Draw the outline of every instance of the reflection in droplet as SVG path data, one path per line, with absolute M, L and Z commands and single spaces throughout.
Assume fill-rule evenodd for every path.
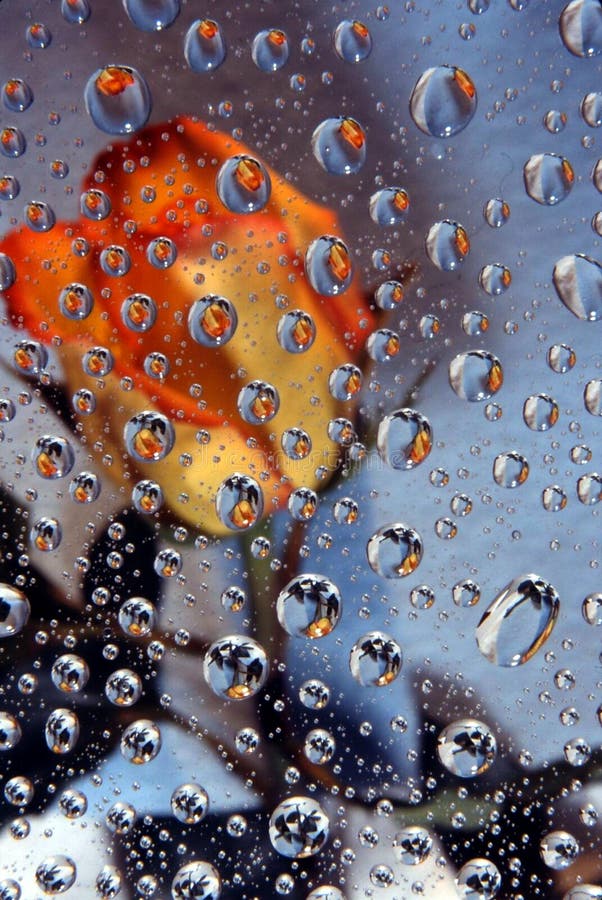
M 423 544 L 420 535 L 414 530 L 402 524 L 391 524 L 380 529 L 370 537 L 367 546 L 367 553 L 370 566 L 375 573 L 386 578 L 400 578 L 411 574 L 419 566 L 423 552 Z
M 431 851 L 433 844 L 433 840 L 429 831 L 421 825 L 410 825 L 397 832 L 395 835 L 393 843 L 393 851 L 395 858 L 400 864 L 413 866 L 419 865 L 427 859 Z
M 185 783 L 176 788 L 172 793 L 170 803 L 171 809 L 174 816 L 178 821 L 188 825 L 197 824 L 205 817 L 209 808 L 209 797 L 205 789 L 198 784 L 194 783 Z
M 588 321 L 597 321 L 602 319 L 602 266 L 595 260 L 581 254 L 564 256 L 555 265 L 553 274 L 554 284 L 561 300 L 570 311 L 580 319 Z
M 410 199 L 405 189 L 398 187 L 386 187 L 378 191 L 371 196 L 369 206 L 370 215 L 375 224 L 385 227 L 397 226 L 405 222 L 410 209 Z
M 455 721 L 446 726 L 439 734 L 437 742 L 437 752 L 439 760 L 446 769 L 454 775 L 463 778 L 471 778 L 481 774 L 488 770 L 495 759 L 497 751 L 497 746 L 495 738 L 488 726 L 476 719 L 468 718 Z
M 78 283 L 71 283 L 64 288 L 60 293 L 59 298 L 59 308 L 62 314 L 67 318 L 71 320 L 84 320 L 91 312 L 94 304 L 94 300 L 91 291 L 86 285 Z
M 215 505 L 217 514 L 221 522 L 228 528 L 235 531 L 242 531 L 252 527 L 262 517 L 264 505 L 263 492 L 257 481 L 250 476 L 243 474 L 234 473 L 221 483 L 216 494 Z
M 379 631 L 372 631 L 365 634 L 355 642 L 350 652 L 349 663 L 351 674 L 361 686 L 379 687 L 386 686 L 396 679 L 401 670 L 403 659 L 402 651 L 397 641 L 386 633 Z
M 44 893 L 52 895 L 64 893 L 74 884 L 77 874 L 76 864 L 71 858 L 64 855 L 53 855 L 45 858 L 37 867 L 35 873 L 36 881 L 39 887 Z
M 531 156 L 524 166 L 524 179 L 526 191 L 531 198 L 540 204 L 550 206 L 558 204 L 567 197 L 573 186 L 575 179 L 573 168 L 567 159 L 554 153 L 544 153 Z
M 580 502 L 586 505 L 594 505 L 602 500 L 602 475 L 596 473 L 592 473 L 583 476 L 578 479 L 577 486 L 577 492 Z
M 237 328 L 238 318 L 234 305 L 224 297 L 215 295 L 208 295 L 195 301 L 190 309 L 188 319 L 188 329 L 193 339 L 198 343 L 204 346 L 211 347 L 223 346 L 232 338 Z
M 323 709 L 328 705 L 330 698 L 330 689 L 324 682 L 318 679 L 310 679 L 302 683 L 299 689 L 299 698 L 305 707 L 318 710 Z
M 293 578 L 280 593 L 277 599 L 276 608 L 278 619 L 283 628 L 291 635 L 300 635 L 312 638 L 319 638 L 329 634 L 335 627 L 341 615 L 342 603 L 340 592 L 334 583 L 320 575 L 305 574 Z
M 475 113 L 477 105 L 477 95 L 475 86 L 471 78 L 464 70 L 454 66 L 442 65 L 426 70 L 419 78 L 412 92 L 410 100 L 410 111 L 412 118 L 419 129 L 432 137 L 448 138 L 463 130 L 471 120 Z
M 556 512 L 560 511 L 566 507 L 568 500 L 567 496 L 564 490 L 557 485 L 550 485 L 545 488 L 542 493 L 542 502 L 544 507 L 547 511 Z
M 276 388 L 264 381 L 255 380 L 242 388 L 238 396 L 237 407 L 242 419 L 249 424 L 258 425 L 269 422 L 275 417 L 279 409 L 280 401 Z
M 150 92 L 146 81 L 136 69 L 122 65 L 110 65 L 96 71 L 88 81 L 84 93 L 86 108 L 96 127 L 108 134 L 126 134 L 136 132 L 145 125 L 150 115 L 152 103 Z
M 0 586 L 0 639 L 13 636 L 21 632 L 29 620 L 31 609 L 29 601 L 24 593 L 18 589 L 2 582 Z
M 451 362 L 449 366 L 449 379 L 451 387 L 460 398 L 473 402 L 486 400 L 499 391 L 503 383 L 503 371 L 500 361 L 492 354 L 486 351 L 477 350 L 458 354 Z
M 353 267 L 350 253 L 346 245 L 339 237 L 325 235 L 313 240 L 306 251 L 305 260 L 305 270 L 310 283 L 315 291 L 324 296 L 334 296 L 342 293 L 347 290 L 351 283 L 353 276 Z
M 195 900 L 218 900 L 221 896 L 221 890 L 222 882 L 218 871 L 211 863 L 203 861 L 194 861 L 185 864 L 178 869 L 171 884 L 171 897 L 175 900 L 187 900 L 187 898 L 195 898 Z
M 12 78 L 5 82 L 2 88 L 2 99 L 6 108 L 13 112 L 23 112 L 30 106 L 33 101 L 33 93 L 27 82 L 19 78 Z
M 500 666 L 511 667 L 522 665 L 532 658 L 548 639 L 558 618 L 560 602 L 558 595 L 552 585 L 537 575 L 530 574 L 517 577 L 497 595 L 483 615 L 476 630 L 476 641 L 481 652 L 491 662 Z
M 256 212 L 264 208 L 270 199 L 271 189 L 271 181 L 268 171 L 260 161 L 248 155 L 238 155 L 230 158 L 224 162 L 218 173 L 216 181 L 216 190 L 223 205 L 231 212 L 246 214 Z
M 127 450 L 134 460 L 141 462 L 152 462 L 162 460 L 169 454 L 173 447 L 175 439 L 175 433 L 173 425 L 167 417 L 159 413 L 151 411 L 144 411 L 130 418 L 124 429 L 124 439 Z
M 278 322 L 277 333 L 278 342 L 283 349 L 291 353 L 303 353 L 310 349 L 314 342 L 316 335 L 316 326 L 311 316 L 301 309 L 287 311 Z
M 443 271 L 454 271 L 463 263 L 470 250 L 470 242 L 466 230 L 459 223 L 449 220 L 443 220 L 432 225 L 426 237 L 426 251 L 432 263 Z
M 22 730 L 17 719 L 12 714 L 4 710 L 0 710 L 0 752 L 7 752 L 12 750 L 19 742 L 22 736 Z
M 502 879 L 499 871 L 495 864 L 484 858 L 474 858 L 463 865 L 458 872 L 455 880 L 458 896 L 467 900 L 492 900 L 497 896 L 502 883 Z
M 470 579 L 464 579 L 454 585 L 452 592 L 453 601 L 457 606 L 465 608 L 474 606 L 479 602 L 481 594 L 480 588 L 475 582 Z
M 509 451 L 497 455 L 494 460 L 493 469 L 494 480 L 499 486 L 507 488 L 515 488 L 522 484 L 527 480 L 529 473 L 529 466 L 525 457 L 521 454 L 515 451 Z
M 574 366 L 577 360 L 575 352 L 568 344 L 554 344 L 549 348 L 547 356 L 548 364 L 553 371 L 559 374 L 563 374 L 571 370 Z
M 146 32 L 159 31 L 168 27 L 174 22 L 180 11 L 180 0 L 123 0 L 123 6 L 129 18 L 136 27 Z
M 540 855 L 545 865 L 554 870 L 559 870 L 567 868 L 573 864 L 580 852 L 580 848 L 578 842 L 574 836 L 568 832 L 561 830 L 556 830 L 548 833 L 541 838 L 539 846 Z
M 133 722 L 125 728 L 121 737 L 120 748 L 123 758 L 136 765 L 146 764 L 154 759 L 161 750 L 162 742 L 161 733 L 157 724 L 147 719 L 140 719 Z
M 379 424 L 377 440 L 377 447 L 381 458 L 393 468 L 401 470 L 408 470 L 417 466 L 425 460 L 431 451 L 433 440 L 432 430 L 429 420 L 423 415 L 412 409 L 405 408 L 396 411 L 384 417 Z
M 240 700 L 250 698 L 259 692 L 267 679 L 269 668 L 265 651 L 256 641 L 243 635 L 228 635 L 214 642 L 206 652 L 203 665 L 204 676 L 207 683 L 215 693 L 223 699 Z
M 251 53 L 253 61 L 258 68 L 265 72 L 277 71 L 285 65 L 289 58 L 290 48 L 288 38 L 285 32 L 280 29 L 273 29 L 260 31 L 253 39 Z
M 501 264 L 488 264 L 482 268 L 479 277 L 479 282 L 484 291 L 491 296 L 498 296 L 504 293 L 510 286 L 512 279 L 510 270 L 505 266 Z
M 89 0 L 61 0 L 61 13 L 66 21 L 71 24 L 83 24 L 90 17 L 91 11 Z
M 328 817 L 320 805 L 313 799 L 301 796 L 292 796 L 277 805 L 269 819 L 269 836 L 271 844 L 277 852 L 288 858 L 301 859 L 316 855 L 328 840 L 330 824 Z
M 186 61 L 192 70 L 200 73 L 214 71 L 225 61 L 227 51 L 226 43 L 220 27 L 216 21 L 209 19 L 198 19 L 191 25 L 186 35 L 184 47 L 184 53 Z
M 559 414 L 559 409 L 558 405 L 554 399 L 546 394 L 538 394 L 529 396 L 523 405 L 523 418 L 528 427 L 533 430 L 543 432 L 554 426 L 558 420 Z
M 77 716 L 72 710 L 66 709 L 55 709 L 49 716 L 46 722 L 45 729 L 45 738 L 48 748 L 53 752 L 60 755 L 69 753 L 75 748 L 80 734 L 80 724 Z
M 602 54 L 602 10 L 599 0 L 571 0 L 563 10 L 559 22 L 560 35 L 564 44 L 571 53 L 582 58 L 590 58 Z
M 366 139 L 364 130 L 358 121 L 350 117 L 327 118 L 315 130 L 312 137 L 312 148 L 314 156 L 325 171 L 334 175 L 348 175 L 357 173 L 362 167 L 366 158 Z

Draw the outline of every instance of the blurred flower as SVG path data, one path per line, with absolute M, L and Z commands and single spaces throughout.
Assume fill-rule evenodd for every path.
M 351 366 L 347 386 L 333 390 L 332 371 L 357 360 L 374 321 L 356 282 L 335 214 L 311 201 L 262 162 L 245 145 L 194 120 L 183 118 L 143 130 L 127 143 L 113 144 L 96 161 L 81 194 L 79 221 L 55 223 L 41 231 L 26 211 L 25 224 L 6 236 L 0 248 L 12 261 L 17 276 L 6 292 L 11 322 L 39 342 L 60 347 L 59 355 L 81 440 L 102 457 L 108 473 L 130 491 L 139 480 L 155 483 L 139 489 L 139 509 L 152 512 L 163 501 L 180 520 L 215 534 L 252 525 L 262 513 L 246 483 L 239 478 L 240 501 L 219 518 L 214 505 L 219 486 L 233 473 L 252 477 L 261 486 L 266 514 L 281 505 L 295 487 L 317 488 L 321 478 L 315 471 L 338 460 L 338 445 L 328 437 L 332 418 L 350 414 L 360 378 Z

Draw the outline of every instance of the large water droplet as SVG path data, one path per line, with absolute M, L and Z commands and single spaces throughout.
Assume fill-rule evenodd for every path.
M 209 808 L 209 797 L 205 789 L 198 784 L 194 783 L 185 783 L 176 788 L 172 793 L 170 802 L 172 813 L 177 820 L 185 824 L 198 824 L 205 816 Z
M 263 647 L 253 639 L 243 635 L 228 635 L 214 642 L 206 652 L 203 664 L 203 671 L 206 682 L 216 694 L 222 698 L 234 700 L 243 700 L 254 696 L 259 692 L 267 680 L 269 669 L 267 657 Z
M 150 91 L 144 78 L 136 69 L 121 65 L 110 65 L 96 71 L 91 77 L 86 85 L 84 96 L 87 110 L 97 128 L 109 134 L 126 134 L 136 132 L 145 125 L 150 115 L 152 103 Z
M 589 58 L 602 54 L 602 7 L 599 0 L 573 0 L 563 9 L 559 22 L 560 34 L 563 42 L 569 51 L 578 57 Z
M 225 39 L 218 23 L 210 19 L 198 19 L 190 27 L 185 37 L 184 53 L 187 63 L 193 71 L 201 73 L 213 71 L 219 67 L 225 60 L 227 51 Z
M 270 199 L 271 189 L 271 181 L 268 171 L 262 163 L 253 157 L 246 155 L 238 155 L 230 158 L 223 163 L 217 175 L 216 184 L 217 193 L 224 206 L 231 212 L 246 214 L 256 212 L 264 208 Z
M 321 575 L 304 574 L 293 578 L 280 593 L 277 600 L 276 608 L 279 621 L 283 628 L 291 635 L 300 635 L 312 638 L 319 638 L 329 634 L 337 624 L 341 615 L 342 603 L 340 592 L 334 583 Z
M 348 175 L 357 173 L 364 164 L 366 157 L 366 139 L 364 130 L 358 121 L 350 117 L 327 118 L 315 130 L 312 137 L 312 148 L 315 158 L 326 172 L 335 175 Z
M 230 301 L 223 297 L 215 295 L 208 295 L 193 302 L 188 318 L 188 328 L 193 339 L 203 346 L 212 347 L 222 346 L 232 338 L 237 328 L 238 319 L 235 307 Z
M 599 262 L 581 254 L 563 256 L 556 264 L 553 273 L 554 283 L 558 294 L 563 303 L 574 315 L 583 320 L 596 321 L 602 319 L 602 267 Z
M 136 765 L 146 764 L 154 759 L 160 751 L 162 744 L 161 732 L 157 724 L 147 719 L 140 719 L 133 722 L 125 728 L 120 741 L 120 748 L 123 758 Z
M 458 896 L 467 900 L 493 900 L 497 895 L 502 883 L 501 875 L 497 867 L 487 859 L 481 858 L 475 858 L 464 864 L 458 872 L 455 881 Z
M 439 735 L 437 743 L 437 753 L 440 761 L 445 768 L 454 775 L 463 778 L 471 778 L 481 774 L 488 770 L 495 759 L 497 751 L 496 739 L 486 724 L 474 718 L 466 718 L 452 722 L 443 729 Z
M 448 138 L 463 130 L 471 120 L 475 113 L 477 105 L 477 93 L 473 81 L 465 71 L 455 66 L 441 65 L 426 70 L 419 78 L 412 92 L 410 100 L 410 112 L 415 123 L 420 130 L 433 137 Z
M 141 462 L 152 462 L 164 459 L 173 448 L 175 437 L 174 427 L 170 420 L 162 414 L 151 411 L 144 411 L 130 418 L 124 429 L 124 439 L 127 450 L 134 460 Z
M 367 553 L 370 566 L 375 573 L 387 578 L 400 578 L 408 575 L 415 571 L 421 561 L 423 550 L 423 544 L 420 535 L 414 530 L 402 524 L 391 524 L 380 529 L 370 537 L 367 546 Z
M 377 444 L 380 457 L 394 469 L 405 470 L 412 469 L 424 461 L 431 451 L 433 438 L 431 425 L 427 418 L 413 409 L 405 408 L 387 415 L 381 422 L 378 429 Z
M 459 223 L 448 220 L 443 220 L 432 225 L 426 237 L 426 251 L 432 263 L 443 271 L 453 271 L 461 265 L 470 251 L 470 242 L 466 231 Z
M 488 399 L 500 389 L 503 383 L 503 371 L 500 361 L 492 354 L 486 351 L 470 351 L 456 355 L 449 365 L 449 379 L 451 387 L 460 398 L 474 403 Z
M 29 602 L 25 594 L 16 588 L 4 583 L 0 584 L 0 638 L 11 637 L 21 632 L 29 620 L 31 610 Z
M 396 679 L 401 670 L 403 659 L 402 651 L 397 641 L 389 635 L 381 631 L 372 631 L 365 634 L 355 642 L 350 652 L 349 663 L 351 673 L 358 683 L 363 686 L 378 687 L 386 686 Z
M 175 874 L 171 887 L 171 894 L 172 900 L 218 900 L 221 895 L 221 879 L 218 871 L 211 863 L 203 861 L 192 861 L 181 866 Z
M 353 63 L 361 62 L 369 56 L 372 49 L 372 38 L 369 30 L 365 24 L 357 20 L 343 20 L 337 26 L 334 33 L 334 45 L 337 55 L 346 62 Z
M 557 154 L 551 153 L 535 154 L 525 163 L 523 172 L 526 191 L 531 198 L 540 204 L 551 206 L 559 203 L 568 196 L 573 186 L 575 179 L 573 168 L 567 159 Z
M 174 22 L 180 11 L 180 0 L 123 0 L 123 6 L 129 18 L 136 27 L 144 31 L 159 31 L 168 27 Z
M 276 71 L 284 66 L 288 60 L 290 51 L 289 41 L 285 32 L 280 29 L 270 29 L 259 32 L 254 38 L 251 51 L 253 61 L 258 68 L 266 73 Z
M 559 612 L 560 601 L 554 587 L 537 575 L 529 574 L 514 579 L 497 595 L 483 615 L 476 630 L 476 640 L 481 653 L 492 662 L 500 666 L 511 667 L 522 665 L 532 658 L 548 639 L 555 625 Z
M 42 891 L 47 894 L 54 895 L 66 892 L 75 883 L 77 872 L 75 862 L 70 858 L 64 855 L 54 855 L 45 858 L 38 866 L 35 873 L 36 882 Z
M 283 801 L 274 809 L 269 821 L 269 836 L 271 844 L 277 852 L 288 858 L 301 859 L 316 855 L 328 839 L 330 822 L 322 807 L 313 799 L 301 796 L 293 796 Z

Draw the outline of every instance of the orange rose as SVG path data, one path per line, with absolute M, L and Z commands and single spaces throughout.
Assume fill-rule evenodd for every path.
M 351 273 L 349 256 L 340 240 L 317 246 L 317 270 L 333 283 L 333 296 L 320 295 L 309 283 L 305 253 L 314 240 L 324 235 L 341 235 L 335 213 L 312 202 L 266 166 L 244 145 L 194 120 L 183 118 L 143 130 L 127 143 L 114 144 L 98 158 L 83 188 L 80 221 L 59 223 L 42 232 L 34 221 L 5 236 L 0 249 L 12 259 L 17 277 L 6 293 L 12 323 L 42 344 L 61 344 L 60 357 L 82 440 L 103 457 L 113 478 L 132 487 L 140 479 L 158 483 L 167 506 L 179 519 L 211 533 L 247 528 L 262 515 L 253 483 L 234 482 L 241 491 L 235 504 L 226 490 L 218 518 L 215 498 L 223 481 L 234 473 L 251 477 L 261 488 L 265 514 L 280 506 L 296 486 L 317 487 L 316 468 L 334 461 L 338 448 L 326 432 L 333 417 L 349 415 L 349 406 L 333 395 L 329 381 L 332 371 L 357 359 L 374 320 Z M 157 493 L 138 490 L 139 509 L 153 511 Z M 235 211 L 242 199 L 268 193 L 269 200 Z M 351 402 L 359 387 L 359 378 L 351 376 L 343 392 Z

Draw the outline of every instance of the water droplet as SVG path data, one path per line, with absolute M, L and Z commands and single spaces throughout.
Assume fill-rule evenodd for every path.
M 123 758 L 136 765 L 146 764 L 154 759 L 161 750 L 162 742 L 160 729 L 153 721 L 146 719 L 140 719 L 133 722 L 125 728 L 121 737 L 120 748 Z
M 12 158 L 18 158 L 26 151 L 26 140 L 21 130 L 13 126 L 6 126 L 0 133 L 0 150 L 5 157 Z
M 331 885 L 323 885 L 313 889 L 307 896 L 306 900 L 345 900 L 345 896 L 340 889 Z
M 129 18 L 136 27 L 144 31 L 150 32 L 163 30 L 171 25 L 180 13 L 180 0 L 123 0 L 123 6 Z
M 396 861 L 404 865 L 416 866 L 421 864 L 429 857 L 433 844 L 433 838 L 427 829 L 419 825 L 409 825 L 396 833 L 393 842 L 393 853 Z
M 251 50 L 252 59 L 256 66 L 264 72 L 274 72 L 283 67 L 288 61 L 290 50 L 289 41 L 285 32 L 279 29 L 274 28 L 261 31 L 254 37 Z
M 131 261 L 128 252 L 122 247 L 118 245 L 110 245 L 101 251 L 100 258 L 100 263 L 103 270 L 108 276 L 115 277 L 121 277 L 127 274 L 131 267 Z
M 403 286 L 397 281 L 391 280 L 383 283 L 378 287 L 375 293 L 375 301 L 377 306 L 381 309 L 387 311 L 393 310 L 397 308 L 403 299 L 404 295 Z
M 555 287 L 560 298 L 565 305 L 574 315 L 583 320 L 590 321 L 596 321 L 602 319 L 602 266 L 596 261 L 584 255 L 579 254 L 562 257 L 555 265 L 553 275 Z
M 558 512 L 566 507 L 568 500 L 565 491 L 557 485 L 550 485 L 545 488 L 542 493 L 542 502 L 545 509 L 552 512 Z
M 140 698 L 142 694 L 142 682 L 140 676 L 132 670 L 125 668 L 113 671 L 108 677 L 106 681 L 104 691 L 107 698 L 114 706 L 127 708 L 134 705 Z
M 16 198 L 20 192 L 20 184 L 16 177 L 9 174 L 0 176 L 0 200 L 8 201 Z M 2 286 L 1 273 L 0 276 L 0 290 L 4 290 L 11 286 L 10 285 Z M 0 254 L 0 259 L 8 259 L 5 254 Z M 0 274 L 2 270 L 0 262 Z
M 40 201 L 32 201 L 24 207 L 24 222 L 33 232 L 40 233 L 51 231 L 56 222 L 56 217 L 51 207 L 46 202 Z
M 466 231 L 459 223 L 448 220 L 443 220 L 432 225 L 426 237 L 426 251 L 429 258 L 436 267 L 443 271 L 453 271 L 461 265 L 470 251 L 470 242 Z
M 592 473 L 583 476 L 578 479 L 577 486 L 577 490 L 579 501 L 585 505 L 594 505 L 602 500 L 602 476 L 596 473 Z
M 347 290 L 351 283 L 353 276 L 353 267 L 349 250 L 342 240 L 337 237 L 324 235 L 312 241 L 306 252 L 305 259 L 305 269 L 309 282 L 315 291 L 324 296 L 332 296 L 340 294 Z
M 455 881 L 458 896 L 467 900 L 493 900 L 497 895 L 502 883 L 501 875 L 497 867 L 487 859 L 481 858 L 475 858 L 464 864 L 458 872 Z
M 171 795 L 170 804 L 173 816 L 180 822 L 190 825 L 195 825 L 202 821 L 209 809 L 209 796 L 203 787 L 196 783 L 185 783 L 176 788 Z
M 563 900 L 602 900 L 602 887 L 591 884 L 585 884 L 581 883 L 572 888 L 564 895 Z
M 324 709 L 328 704 L 330 700 L 330 689 L 324 682 L 318 679 L 309 679 L 303 683 L 299 689 L 299 697 L 304 706 L 309 709 L 318 710 Z
M 59 297 L 59 307 L 60 311 L 66 318 L 76 321 L 86 319 L 90 314 L 94 305 L 94 301 L 93 296 L 90 290 L 86 285 L 79 283 L 71 283 L 61 290 Z
M 410 112 L 413 120 L 420 130 L 433 137 L 448 138 L 462 131 L 474 116 L 477 105 L 477 94 L 475 85 L 469 75 L 462 69 L 454 66 L 442 65 L 426 70 L 419 78 L 412 92 L 410 100 Z
M 34 49 L 46 49 L 50 44 L 52 40 L 52 35 L 50 30 L 44 23 L 34 23 L 26 29 L 26 39 L 29 46 Z
M 91 188 L 83 192 L 80 198 L 80 209 L 83 215 L 87 218 L 94 221 L 100 221 L 108 217 L 111 211 L 111 203 L 109 198 L 106 193 L 98 189 Z
M 580 851 L 579 844 L 573 835 L 568 832 L 561 830 L 557 830 L 548 833 L 541 838 L 539 845 L 540 855 L 545 865 L 554 870 L 561 870 L 567 868 L 574 863 Z
M 452 595 L 455 605 L 464 608 L 475 606 L 479 602 L 481 595 L 480 587 L 476 583 L 470 579 L 464 579 L 453 586 Z
M 529 466 L 525 457 L 516 451 L 510 451 L 499 454 L 495 457 L 493 468 L 493 474 L 495 482 L 500 486 L 506 488 L 515 488 L 522 484 L 527 480 L 529 473 Z
M 314 156 L 323 169 L 331 175 L 345 175 L 356 174 L 362 167 L 366 158 L 366 138 L 364 130 L 358 121 L 350 117 L 340 117 L 325 119 L 314 131 L 312 137 L 312 148 Z
M 256 380 L 243 387 L 238 396 L 237 405 L 239 413 L 244 421 L 253 425 L 260 425 L 270 421 L 277 415 L 280 405 L 280 400 L 276 388 L 264 381 Z
M 490 768 L 497 754 L 497 746 L 495 738 L 487 725 L 474 718 L 465 718 L 453 722 L 448 725 L 440 732 L 437 742 L 437 755 L 442 765 L 455 776 L 462 778 L 471 778 L 484 773 Z
M 232 338 L 237 328 L 238 320 L 235 308 L 231 302 L 223 297 L 215 295 L 208 295 L 193 302 L 188 318 L 188 329 L 193 339 L 199 344 L 209 347 L 215 347 L 224 345 Z
M 74 654 L 64 654 L 55 660 L 51 670 L 51 676 L 53 684 L 60 690 L 66 693 L 79 693 L 85 686 L 89 680 L 90 672 L 88 665 L 85 660 Z
M 264 506 L 263 493 L 257 481 L 248 475 L 234 473 L 222 482 L 217 491 L 215 503 L 217 515 L 222 523 L 228 528 L 235 531 L 241 531 L 253 527 L 262 516 Z
M 309 731 L 306 735 L 304 740 L 303 749 L 304 754 L 309 761 L 315 765 L 323 765 L 329 762 L 332 758 L 336 749 L 336 743 L 333 737 L 327 730 L 320 728 L 316 728 Z
M 512 279 L 510 270 L 502 264 L 497 263 L 495 264 L 489 264 L 483 267 L 479 275 L 479 282 L 484 291 L 491 296 L 498 296 L 504 293 L 510 287 Z
M 14 749 L 21 739 L 22 735 L 22 730 L 17 719 L 8 711 L 2 710 L 0 713 L 0 752 L 7 752 Z M 1 616 L 2 610 L 0 605 L 0 614 Z M 0 631 L 0 636 L 3 636 Z
M 370 215 L 375 224 L 385 227 L 397 226 L 405 222 L 410 210 L 410 199 L 405 189 L 398 187 L 387 187 L 378 191 L 371 196 L 369 204 Z
M 44 893 L 54 895 L 66 892 L 75 882 L 77 874 L 76 865 L 72 859 L 64 855 L 53 855 L 45 858 L 36 869 L 35 876 L 38 886 Z
M 125 634 L 136 637 L 146 636 L 151 632 L 155 625 L 156 615 L 154 605 L 148 600 L 142 597 L 134 597 L 125 601 L 121 606 L 119 610 L 118 618 L 120 626 Z
M 149 262 L 157 269 L 166 269 L 172 266 L 175 262 L 177 258 L 177 245 L 168 237 L 162 235 L 151 240 L 147 246 L 146 255 Z
M 66 21 L 71 24 L 82 24 L 90 18 L 91 10 L 88 0 L 61 0 L 61 13 Z
M 460 398 L 474 403 L 488 399 L 500 389 L 503 383 L 503 371 L 500 361 L 492 353 L 477 350 L 458 354 L 451 362 L 449 368 L 449 379 L 451 387 Z
M 564 8 L 560 17 L 559 24 L 560 35 L 564 44 L 569 51 L 575 55 L 584 58 L 590 58 L 602 54 L 602 9 L 598 0 L 572 0 Z
M 532 199 L 541 204 L 551 206 L 559 203 L 569 195 L 575 179 L 573 168 L 566 158 L 554 153 L 544 153 L 531 156 L 524 166 L 524 180 L 526 191 Z
M 330 823 L 328 817 L 322 808 L 315 800 L 301 796 L 292 796 L 277 805 L 269 819 L 269 838 L 274 849 L 280 854 L 288 858 L 301 859 L 316 855 L 328 840 Z
M 338 400 L 345 401 L 352 399 L 360 392 L 362 384 L 362 372 L 358 367 L 351 363 L 347 363 L 337 368 L 330 373 L 329 380 L 329 390 L 333 397 Z
M 218 23 L 210 19 L 197 19 L 190 27 L 185 37 L 184 53 L 186 61 L 192 70 L 199 73 L 210 72 L 218 68 L 225 60 L 227 51 L 225 39 Z
M 122 65 L 110 65 L 96 71 L 88 81 L 84 93 L 86 108 L 96 127 L 106 133 L 116 135 L 136 132 L 145 125 L 150 115 L 152 104 L 150 91 L 144 78 L 135 68 Z
M 169 454 L 173 447 L 175 436 L 173 424 L 165 415 L 151 411 L 144 411 L 130 418 L 124 429 L 124 439 L 127 450 L 134 460 L 141 462 L 152 462 L 162 460 Z
M 136 821 L 136 810 L 132 805 L 121 801 L 118 801 L 111 806 L 107 813 L 105 821 L 108 828 L 113 834 L 124 835 L 131 831 Z
M 545 127 L 550 133 L 555 134 L 559 133 L 564 130 L 567 122 L 567 117 L 566 113 L 552 108 L 545 113 L 543 121 Z
M 497 595 L 483 615 L 476 630 L 476 640 L 481 653 L 491 662 L 500 666 L 512 667 L 524 664 L 533 657 L 549 638 L 558 617 L 560 602 L 557 594 L 552 585 L 536 575 L 531 574 L 520 576 L 512 581 Z
M 278 322 L 277 331 L 278 342 L 283 349 L 291 353 L 302 353 L 306 351 L 313 345 L 316 335 L 316 326 L 311 316 L 302 310 L 296 309 L 285 313 Z
M 386 362 L 397 356 L 400 350 L 400 339 L 397 333 L 389 329 L 377 329 L 370 334 L 366 343 L 366 351 L 371 359 L 381 363 Z
M 350 63 L 358 63 L 364 60 L 369 56 L 372 49 L 372 37 L 366 25 L 357 20 L 343 20 L 337 26 L 334 33 L 334 45 L 337 55 L 344 61 Z
M 77 716 L 72 710 L 66 709 L 55 709 L 49 716 L 46 722 L 45 729 L 45 738 L 48 748 L 53 752 L 60 755 L 70 753 L 75 747 L 79 738 L 80 730 L 80 724 Z
M 602 93 L 598 92 L 590 92 L 583 97 L 580 108 L 581 114 L 586 124 L 593 128 L 602 127 Z
M 320 575 L 305 574 L 292 579 L 279 594 L 276 605 L 277 616 L 282 627 L 293 636 L 303 636 L 315 639 L 330 634 L 339 621 L 342 609 L 342 598 L 336 585 L 328 579 Z
M 214 642 L 206 652 L 203 664 L 204 677 L 210 688 L 222 699 L 243 700 L 252 697 L 258 693 L 266 682 L 269 669 L 266 653 L 259 643 L 245 635 L 229 635 Z
M 431 587 L 427 585 L 419 585 L 410 591 L 410 602 L 413 607 L 417 609 L 429 609 L 435 604 L 435 594 Z
M 52 480 L 64 477 L 72 470 L 75 460 L 75 456 L 72 446 L 65 438 L 58 436 L 45 435 L 37 439 L 32 452 L 32 461 L 37 472 L 41 477 Z
M 572 766 L 579 767 L 588 763 L 591 757 L 591 747 L 582 737 L 577 737 L 568 741 L 564 746 L 564 755 L 567 762 Z
M 568 344 L 554 344 L 548 349 L 547 360 L 550 367 L 553 371 L 559 374 L 563 374 L 571 370 L 575 365 L 577 358 L 573 349 Z
M 318 496 L 314 490 L 304 487 L 299 487 L 290 493 L 287 505 L 290 515 L 297 521 L 309 521 L 315 514 L 318 507 Z
M 523 406 L 523 418 L 528 427 L 533 430 L 543 432 L 554 426 L 558 420 L 559 414 L 559 407 L 555 400 L 546 394 L 539 394 L 528 397 Z
M 397 678 L 401 670 L 403 660 L 403 656 L 401 648 L 396 640 L 382 631 L 372 631 L 365 634 L 355 642 L 350 652 L 349 663 L 351 674 L 361 686 L 380 687 L 388 685 Z
M 107 864 L 102 867 L 96 878 L 95 887 L 100 900 L 113 900 L 121 892 L 122 882 L 122 878 L 118 868 L 112 865 Z
M 12 112 L 23 112 L 30 106 L 33 101 L 33 92 L 27 83 L 21 79 L 17 78 L 13 78 L 4 83 L 2 90 L 2 99 L 5 106 Z
M 223 205 L 231 212 L 245 214 L 257 212 L 265 207 L 269 201 L 271 192 L 271 181 L 268 171 L 262 163 L 253 157 L 246 155 L 239 155 L 229 158 L 221 167 L 216 178 L 216 187 L 218 195 Z
M 153 299 L 146 295 L 137 293 L 131 295 L 124 300 L 121 309 L 121 318 L 124 325 L 130 330 L 137 333 L 142 333 L 148 331 L 155 323 L 157 315 L 157 310 L 156 305 Z
M 420 535 L 414 530 L 402 524 L 391 524 L 380 529 L 370 537 L 367 546 L 367 553 L 370 566 L 375 573 L 386 578 L 397 578 L 404 577 L 414 572 L 420 563 L 423 552 L 423 544 Z
M 382 460 L 395 469 L 402 470 L 408 470 L 417 466 L 425 460 L 430 453 L 433 441 L 432 429 L 429 420 L 423 415 L 412 409 L 404 408 L 387 415 L 379 424 L 377 440 L 377 447 Z

